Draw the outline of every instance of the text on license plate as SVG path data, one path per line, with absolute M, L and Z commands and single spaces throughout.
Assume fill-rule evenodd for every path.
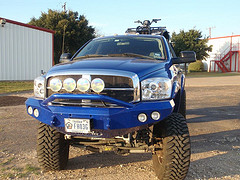
M 79 133 L 89 133 L 90 131 L 90 120 L 88 119 L 78 119 L 66 118 L 64 119 L 65 123 L 65 130 L 66 132 Z

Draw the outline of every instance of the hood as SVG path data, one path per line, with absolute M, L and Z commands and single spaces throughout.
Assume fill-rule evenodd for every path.
M 83 59 L 76 61 L 72 61 L 64 64 L 60 64 L 56 65 L 49 70 L 48 75 L 55 74 L 64 74 L 74 72 L 94 72 L 98 71 L 105 72 L 113 71 L 130 72 L 137 74 L 139 78 L 140 78 L 158 70 L 165 68 L 167 62 L 163 61 L 134 58 L 118 57 L 107 57 L 101 58 L 97 57 L 99 58 L 91 58 Z

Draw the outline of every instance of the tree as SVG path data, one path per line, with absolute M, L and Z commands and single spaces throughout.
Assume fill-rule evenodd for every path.
M 42 12 L 41 16 L 37 19 L 33 17 L 29 23 L 31 25 L 32 25 L 53 30 L 55 31 L 54 38 L 54 59 L 55 63 L 58 63 L 59 58 L 62 53 L 63 35 L 65 30 L 64 47 L 64 52 L 68 52 L 72 54 L 73 54 L 84 44 L 89 40 L 95 37 L 95 29 L 91 26 L 88 25 L 88 21 L 85 17 L 84 15 L 78 15 L 78 12 L 74 12 L 69 10 L 68 12 L 53 10 L 49 9 L 47 13 Z
M 186 32 L 183 30 L 181 30 L 179 34 L 176 34 L 175 31 L 172 35 L 172 41 L 174 44 L 174 50 L 177 56 L 179 56 L 180 52 L 183 51 L 195 51 L 196 53 L 196 57 L 198 60 L 202 60 L 209 56 L 208 52 L 211 52 L 212 50 L 212 45 L 210 46 L 207 45 L 208 39 L 206 38 L 202 38 L 202 34 L 201 31 L 193 29 L 192 29 L 187 32 Z

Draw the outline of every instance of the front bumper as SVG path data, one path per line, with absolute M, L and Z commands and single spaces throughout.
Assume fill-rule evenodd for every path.
M 55 94 L 44 100 L 31 97 L 26 102 L 26 107 L 32 107 L 33 110 L 37 109 L 39 113 L 38 117 L 35 117 L 34 113 L 31 114 L 27 113 L 43 123 L 47 124 L 57 129 L 63 133 L 77 136 L 96 137 L 113 137 L 119 135 L 123 135 L 136 130 L 147 127 L 157 122 L 162 120 L 171 114 L 173 110 L 175 105 L 173 100 L 156 101 L 133 103 L 128 103 L 115 99 L 106 96 L 94 94 L 94 95 L 83 94 L 79 95 L 73 94 Z M 120 107 L 112 108 L 83 107 L 75 106 L 64 106 L 48 105 L 56 99 L 79 99 L 99 100 L 114 103 Z M 92 132 L 87 134 L 78 133 L 80 134 L 65 133 L 65 129 L 64 118 L 72 118 L 87 119 L 91 119 L 92 123 Z M 151 119 L 151 113 L 154 111 L 158 111 L 161 115 L 160 119 L 158 121 Z M 138 119 L 138 115 L 141 113 L 145 113 L 147 116 L 147 122 L 140 122 Z

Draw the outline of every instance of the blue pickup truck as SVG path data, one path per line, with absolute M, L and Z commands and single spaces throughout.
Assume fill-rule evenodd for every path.
M 176 56 L 170 43 L 167 29 L 160 27 L 150 27 L 150 21 L 144 21 L 140 27 L 128 29 L 125 35 L 119 35 L 95 38 L 89 41 L 72 56 L 66 53 L 61 56 L 60 63 L 51 68 L 46 74 L 36 78 L 34 82 L 34 97 L 29 98 L 26 102 L 27 113 L 39 121 L 37 145 L 37 155 L 41 167 L 46 170 L 60 170 L 66 168 L 69 154 L 69 146 L 74 145 L 95 152 L 113 151 L 120 155 L 126 155 L 130 153 L 137 153 L 152 152 L 153 166 L 158 179 L 184 179 L 187 173 L 190 162 L 190 142 L 188 128 L 186 122 L 186 110 L 185 77 L 178 64 L 194 62 L 196 58 L 195 52 L 183 51 L 180 57 Z

